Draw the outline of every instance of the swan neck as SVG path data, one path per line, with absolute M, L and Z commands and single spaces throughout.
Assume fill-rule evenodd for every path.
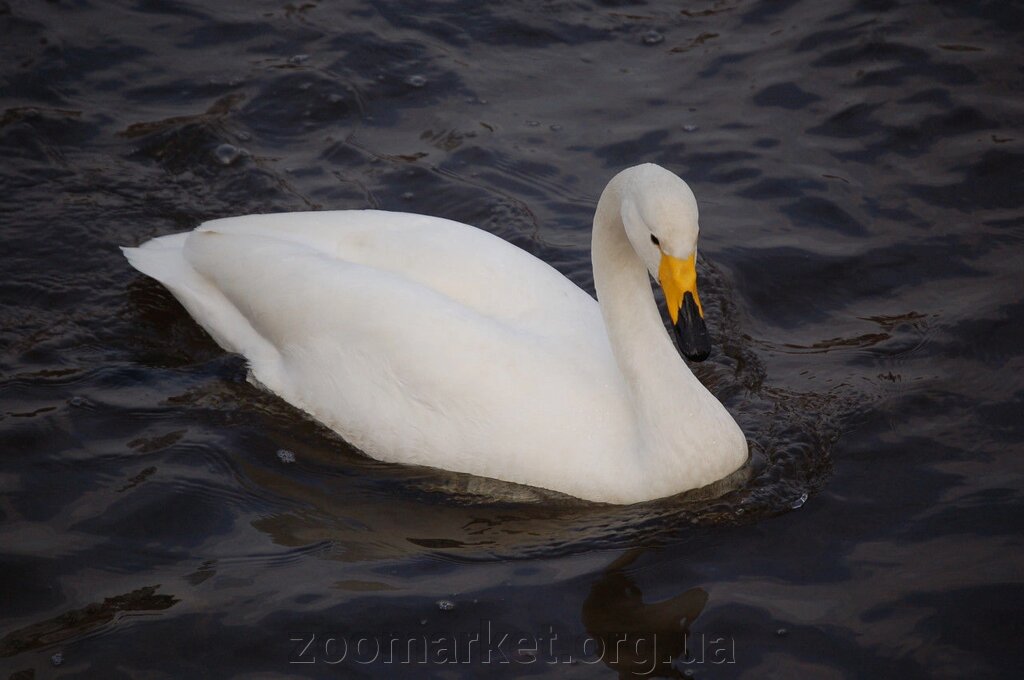
M 599 201 L 595 217 L 592 247 L 595 286 L 609 341 L 635 418 L 637 450 L 641 465 L 648 473 L 644 482 L 652 496 L 667 495 L 678 489 L 678 479 L 686 479 L 692 488 L 706 485 L 722 478 L 739 468 L 747 458 L 747 444 L 742 432 L 725 409 L 694 375 L 679 354 L 667 330 L 652 293 L 651 278 L 645 265 L 633 248 L 622 219 L 623 200 L 638 198 L 628 194 L 638 189 L 619 174 L 608 186 Z
M 679 355 L 666 329 L 652 293 L 651 282 L 647 269 L 636 253 L 626 233 L 621 214 L 624 192 L 630 189 L 619 176 L 610 183 L 599 201 L 595 217 L 592 246 L 595 288 L 614 355 L 639 418 L 650 412 L 653 400 L 667 399 L 674 403 L 688 384 L 703 389 Z

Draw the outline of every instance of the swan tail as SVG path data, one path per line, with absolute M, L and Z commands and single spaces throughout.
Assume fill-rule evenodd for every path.
M 123 254 L 134 268 L 164 285 L 216 342 L 225 350 L 246 356 L 251 364 L 277 361 L 279 357 L 277 350 L 260 335 L 220 290 L 192 267 L 185 257 L 185 243 L 191 231 L 155 238 L 137 247 L 121 247 Z

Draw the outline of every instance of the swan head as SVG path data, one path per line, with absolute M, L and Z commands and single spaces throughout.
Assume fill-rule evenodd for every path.
M 697 289 L 695 264 L 699 230 L 697 202 L 691 189 L 680 177 L 657 165 L 645 164 L 627 170 L 621 198 L 621 217 L 629 241 L 652 277 L 661 285 L 680 350 L 690 361 L 702 361 L 710 355 L 710 342 Z

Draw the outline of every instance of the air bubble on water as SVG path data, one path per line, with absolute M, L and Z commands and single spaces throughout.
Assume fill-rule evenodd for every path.
M 50 657 L 50 661 L 52 665 L 56 667 L 62 665 L 63 661 L 63 656 L 62 652 L 57 652 Z
M 659 32 L 654 30 L 650 30 L 644 34 L 643 39 L 644 44 L 649 45 L 656 45 L 664 41 L 664 36 Z
M 302 64 L 310 59 L 310 54 L 298 54 L 289 58 L 289 63 L 296 65 Z
M 241 131 L 236 134 L 237 139 L 240 141 L 249 141 L 252 139 L 252 135 L 246 131 Z
M 286 449 L 279 449 L 276 454 L 279 460 L 283 463 L 288 464 L 296 462 L 296 457 L 294 453 Z
M 539 121 L 532 120 L 528 120 L 527 119 L 526 124 L 531 127 L 536 127 L 540 125 Z
M 405 83 L 413 87 L 418 88 L 424 87 L 428 83 L 427 78 L 423 76 L 418 74 L 408 76 L 405 80 Z
M 312 85 L 312 83 L 308 82 L 306 82 L 299 85 L 299 89 L 304 91 L 309 89 Z
M 455 608 L 455 604 L 452 600 L 443 599 L 436 602 L 438 609 L 442 611 L 449 611 Z
M 415 194 L 411 191 L 407 191 L 402 194 L 401 197 L 404 200 L 411 200 L 414 198 Z
M 788 630 L 785 628 L 780 628 L 776 630 L 776 635 L 780 637 L 784 637 L 788 634 Z
M 548 127 L 552 131 L 558 132 L 558 131 L 562 130 L 562 126 L 558 124 L 553 124 Z
M 698 130 L 698 126 L 694 124 L 686 124 L 682 126 L 682 128 L 685 132 L 693 132 L 697 130 Z
M 804 505 L 808 498 L 808 493 L 804 492 L 800 497 L 793 501 L 790 505 L 791 509 L 799 509 Z
M 344 96 L 336 93 L 332 93 L 327 96 L 328 102 L 335 104 L 340 102 L 344 100 Z
M 80 396 L 74 396 L 69 400 L 69 404 L 74 407 L 81 407 L 87 404 L 86 399 Z
M 218 162 L 224 166 L 228 166 L 233 164 L 243 155 L 243 151 L 237 147 L 227 143 L 223 143 L 216 147 L 214 154 Z

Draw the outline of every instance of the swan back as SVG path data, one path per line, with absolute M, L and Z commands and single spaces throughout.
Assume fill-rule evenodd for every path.
M 489 233 L 455 221 L 416 214 L 369 210 L 355 210 L 256 215 L 218 219 L 203 224 L 194 232 L 241 236 L 245 239 L 264 238 L 303 248 L 339 264 L 359 264 L 374 270 L 390 272 L 432 290 L 482 314 L 525 331 L 546 335 L 591 334 L 595 319 L 580 318 L 580 311 L 591 298 L 549 265 L 526 252 Z M 191 239 L 192 252 L 199 256 L 198 239 Z

